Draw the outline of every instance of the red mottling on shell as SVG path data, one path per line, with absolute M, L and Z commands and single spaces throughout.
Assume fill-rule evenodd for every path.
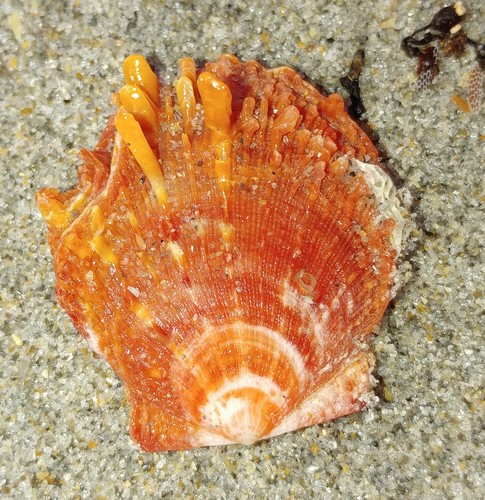
M 174 86 L 161 86 L 158 99 L 156 81 L 141 56 L 131 56 L 124 68 L 128 86 L 115 101 L 119 108 L 93 151 L 83 151 L 78 186 L 63 194 L 49 187 L 38 192 L 37 201 L 48 228 L 56 278 L 56 296 L 80 332 L 122 378 L 131 407 L 131 433 L 145 450 L 162 451 L 236 442 L 248 443 L 355 412 L 363 408 L 362 396 L 370 390 L 374 357 L 367 344 L 391 297 L 398 251 L 393 236 L 399 221 L 388 211 L 372 175 L 384 179 L 374 145 L 346 112 L 340 95 L 323 96 L 289 68 L 267 70 L 255 61 L 245 63 L 226 55 L 198 70 L 191 59 L 181 60 L 181 76 Z M 359 161 L 371 164 L 371 177 Z

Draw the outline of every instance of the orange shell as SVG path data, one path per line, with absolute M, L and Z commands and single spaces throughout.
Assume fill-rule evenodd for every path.
M 94 151 L 83 150 L 78 186 L 64 194 L 48 187 L 39 191 L 36 200 L 49 228 L 49 241 L 54 261 L 57 299 L 95 351 L 103 355 L 123 381 L 131 406 L 131 435 L 147 451 L 162 451 L 231 443 L 249 443 L 355 412 L 363 408 L 362 396 L 371 388 L 370 374 L 375 361 L 368 344 L 371 333 L 380 320 L 391 297 L 402 222 L 393 184 L 378 166 L 377 151 L 362 130 L 347 115 L 340 95 L 323 96 L 289 68 L 267 70 L 255 61 L 244 63 L 227 54 L 199 71 L 191 59 L 181 60 L 181 76 L 174 86 L 159 86 L 142 56 L 132 56 L 124 63 L 126 85 L 114 99 L 120 109 L 109 122 Z

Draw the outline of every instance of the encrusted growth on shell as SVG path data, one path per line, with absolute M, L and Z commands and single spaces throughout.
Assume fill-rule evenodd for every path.
M 255 61 L 244 63 L 227 55 L 199 70 L 191 59 L 181 60 L 181 74 L 174 86 L 161 86 L 142 56 L 130 56 L 123 66 L 126 84 L 115 98 L 118 108 L 94 151 L 83 151 L 78 186 L 64 194 L 48 187 L 38 193 L 37 202 L 48 227 L 57 280 L 56 295 L 81 333 L 122 378 L 131 407 L 131 432 L 145 450 L 170 450 L 236 442 L 248 443 L 358 411 L 364 406 L 360 397 L 369 390 L 374 359 L 367 342 L 390 300 L 402 229 L 402 218 L 392 182 L 378 166 L 377 152 L 369 139 L 347 115 L 340 95 L 322 96 L 289 68 L 266 70 Z

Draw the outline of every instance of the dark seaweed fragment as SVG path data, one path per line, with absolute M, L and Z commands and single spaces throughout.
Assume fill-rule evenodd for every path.
M 439 72 L 439 61 L 438 42 L 444 50 L 446 56 L 453 55 L 458 57 L 462 55 L 469 40 L 462 28 L 461 23 L 466 15 L 466 10 L 462 2 L 456 2 L 454 5 L 445 7 L 435 14 L 429 24 L 417 30 L 411 35 L 404 38 L 401 43 L 402 47 L 409 56 L 418 58 L 418 62 L 416 72 L 418 76 L 417 87 L 420 90 L 424 90 L 429 87 L 433 80 Z
M 434 16 L 429 24 L 415 31 L 412 35 L 405 37 L 402 41 L 402 47 L 409 56 L 416 57 L 433 42 L 455 34 L 460 31 L 460 23 L 463 19 L 465 15 L 465 10 L 462 2 L 457 2 L 452 6 L 448 6 L 443 8 Z
M 366 111 L 365 107 L 362 101 L 359 79 L 361 74 L 365 59 L 365 54 L 363 49 L 359 49 L 355 53 L 353 57 L 350 69 L 347 75 L 341 78 L 340 77 L 340 82 L 349 94 L 351 104 L 350 105 L 348 111 L 354 118 L 359 119 Z

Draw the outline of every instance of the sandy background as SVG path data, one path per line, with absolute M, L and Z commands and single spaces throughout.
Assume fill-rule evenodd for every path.
M 474 63 L 471 49 L 460 59 L 443 59 L 440 73 L 431 89 L 417 95 L 414 85 L 414 63 L 400 48 L 400 40 L 431 19 L 443 2 L 391 1 L 368 2 L 270 1 L 192 2 L 2 0 L 0 8 L 0 341 L 0 497 L 14 498 L 484 498 L 484 357 L 483 353 L 485 257 L 484 113 L 463 113 L 450 99 L 452 95 L 466 96 L 466 78 Z M 43 223 L 34 203 L 34 191 L 45 185 L 67 188 L 75 183 L 79 148 L 93 147 L 111 111 L 110 94 L 122 83 L 121 64 L 126 55 L 139 51 L 157 61 L 157 71 L 171 82 L 182 55 L 210 61 L 223 52 L 235 53 L 243 59 L 256 58 L 268 66 L 289 65 L 326 89 L 343 91 L 338 79 L 346 73 L 355 49 L 365 47 L 367 57 L 361 83 L 369 124 L 376 132 L 404 189 L 413 195 L 415 227 L 411 231 L 406 258 L 410 278 L 386 316 L 375 342 L 382 381 L 374 406 L 366 412 L 249 447 L 236 446 L 161 454 L 142 453 L 131 441 L 128 431 L 128 410 L 119 381 L 103 360 L 93 354 L 54 301 L 51 263 Z M 470 37 L 484 41 L 485 3 L 466 2 L 470 13 L 465 25 Z

